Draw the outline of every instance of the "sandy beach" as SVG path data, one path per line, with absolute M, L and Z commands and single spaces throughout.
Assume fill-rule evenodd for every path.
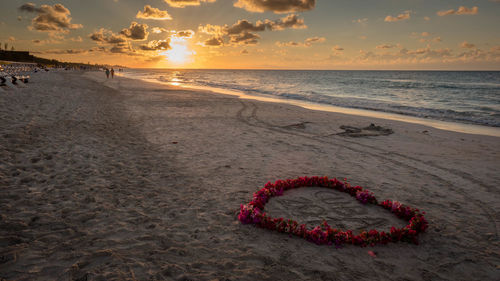
M 392 120 L 312 110 L 286 104 L 271 103 L 202 91 L 179 88 L 118 77 L 107 80 L 102 72 L 62 72 L 35 73 L 26 88 L 0 88 L 0 280 L 498 280 L 500 273 L 500 191 L 500 142 L 498 137 L 460 133 Z M 237 218 L 240 206 L 251 200 L 253 194 L 268 182 L 303 176 L 324 176 L 340 178 L 373 191 L 378 199 L 396 200 L 425 211 L 430 228 L 419 239 L 420 245 L 401 243 L 365 248 L 348 246 L 338 249 L 331 246 L 318 246 L 302 239 L 240 223 Z M 319 188 L 296 189 L 270 201 L 266 208 L 271 215 L 297 219 L 312 227 L 325 219 L 333 226 L 357 231 L 375 229 L 388 231 L 392 225 L 406 224 L 381 208 L 365 206 L 343 193 Z M 371 123 L 393 131 L 382 135 L 372 130 L 357 132 L 353 128 L 367 128 Z

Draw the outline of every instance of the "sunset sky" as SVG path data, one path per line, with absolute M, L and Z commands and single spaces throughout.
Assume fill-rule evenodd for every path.
M 136 67 L 195 68 L 324 69 L 449 69 L 453 70 L 484 69 L 500 70 L 500 0 L 251 0 L 88 0 L 28 1 L 9 0 L 1 2 L 0 17 L 0 42 L 18 50 L 28 50 L 38 56 L 66 61 L 114 64 Z

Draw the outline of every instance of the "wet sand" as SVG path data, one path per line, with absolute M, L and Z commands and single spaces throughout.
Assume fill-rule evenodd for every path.
M 311 110 L 285 104 L 263 102 L 207 92 L 190 90 L 120 78 L 106 80 L 104 73 L 50 72 L 35 74 L 27 87 L 0 89 L 0 264 L 0 279 L 13 280 L 496 280 L 500 273 L 500 246 L 498 236 L 500 220 L 500 140 L 496 137 L 458 133 L 397 121 Z M 239 223 L 237 216 L 240 204 L 246 203 L 267 181 L 313 175 L 345 178 L 374 192 L 378 199 L 396 200 L 425 211 L 431 227 L 420 238 L 420 245 L 401 243 L 369 248 L 319 246 L 301 239 Z M 316 188 L 294 190 L 270 201 L 266 208 L 271 215 L 293 218 L 312 226 L 323 219 L 338 227 L 360 230 L 374 228 L 387 231 L 392 225 L 405 224 L 380 208 L 366 207 L 342 193 Z M 366 130 L 372 123 L 393 133 L 377 135 L 375 130 Z M 345 133 L 347 128 L 359 128 L 363 133 L 355 137 Z

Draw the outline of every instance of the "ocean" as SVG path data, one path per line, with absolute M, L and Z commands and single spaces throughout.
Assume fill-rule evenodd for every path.
M 500 127 L 500 71 L 355 71 L 291 70 L 182 70 L 160 69 L 125 69 L 122 74 L 126 77 L 141 79 L 188 87 L 230 90 L 258 97 L 268 97 L 286 100 L 294 100 L 323 105 L 331 105 L 339 107 L 361 109 L 436 120 L 494 127 Z

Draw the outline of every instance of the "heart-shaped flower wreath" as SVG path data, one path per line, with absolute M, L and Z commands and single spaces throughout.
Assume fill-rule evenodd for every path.
M 400 203 L 387 200 L 379 203 L 372 192 L 359 186 L 352 186 L 348 183 L 326 177 L 302 177 L 297 179 L 279 180 L 273 184 L 269 182 L 260 190 L 254 194 L 252 201 L 247 204 L 241 206 L 240 213 L 237 218 L 244 224 L 255 224 L 256 226 L 294 235 L 304 238 L 319 245 L 324 244 L 340 247 L 344 244 L 349 244 L 361 246 L 373 246 L 377 244 L 386 244 L 390 242 L 396 242 L 400 241 L 418 243 L 418 234 L 423 232 L 427 229 L 428 223 L 422 215 L 426 213 Z M 324 221 L 321 225 L 309 230 L 304 223 L 300 225 L 294 220 L 279 218 L 273 218 L 264 212 L 264 207 L 271 197 L 283 195 L 284 191 L 302 187 L 323 187 L 345 192 L 353 196 L 364 205 L 368 203 L 380 206 L 390 211 L 400 218 L 409 221 L 409 224 L 401 228 L 391 227 L 390 233 L 380 232 L 376 230 L 364 231 L 357 235 L 353 234 L 353 230 L 346 230 L 344 231 L 332 228 Z

